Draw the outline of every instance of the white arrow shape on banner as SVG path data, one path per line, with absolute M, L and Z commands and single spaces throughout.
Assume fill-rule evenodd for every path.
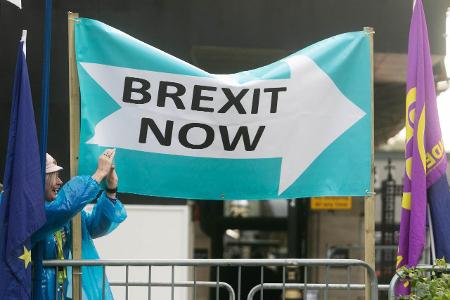
M 319 68 L 309 57 L 299 55 L 289 57 L 284 60 L 289 66 L 291 71 L 291 79 L 257 80 L 241 84 L 235 81 L 231 75 L 212 75 L 208 78 L 139 70 L 92 63 L 81 63 L 82 67 L 117 103 L 121 108 L 99 122 L 95 127 L 95 135 L 87 143 L 108 147 L 115 147 L 140 151 L 185 156 L 236 159 L 282 158 L 278 193 L 280 194 L 287 189 L 331 143 L 367 114 L 346 98 L 324 71 Z M 183 125 L 201 122 L 214 130 L 214 140 L 209 147 L 202 149 L 191 149 L 182 145 L 178 139 L 178 134 Z M 148 90 L 152 99 L 146 104 L 127 103 L 123 101 L 125 76 L 146 79 L 151 84 Z M 234 151 L 225 151 L 219 126 L 226 126 L 231 142 L 240 126 L 247 126 L 251 142 L 261 126 L 265 126 L 256 148 L 252 151 L 247 150 L 240 139 Z M 180 96 L 185 109 L 178 109 L 172 99 L 166 99 L 164 108 L 156 106 L 158 87 L 161 81 L 175 82 L 187 87 L 184 95 Z M 167 120 L 173 121 L 173 134 L 170 146 L 161 145 L 149 128 L 146 143 L 139 143 L 139 137 L 142 118 L 151 118 L 163 134 L 167 125 Z M 235 96 L 244 89 L 250 89 L 240 101 L 245 110 L 246 114 L 240 114 L 234 106 L 224 113 L 217 113 L 228 101 L 220 88 L 229 88 Z M 215 87 L 215 91 L 203 91 L 203 95 L 213 99 L 201 101 L 201 106 L 209 108 L 214 112 L 195 111 L 191 109 L 194 84 Z M 205 130 L 193 127 L 185 137 L 193 144 L 202 144 L 206 136 Z M 286 86 L 287 91 L 278 93 L 279 98 L 276 113 L 270 113 L 273 93 L 263 91 L 268 88 L 278 88 Z M 258 113 L 251 114 L 253 94 L 255 89 L 260 89 Z

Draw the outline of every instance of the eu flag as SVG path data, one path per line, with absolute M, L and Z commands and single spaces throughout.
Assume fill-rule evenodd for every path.
M 45 221 L 43 188 L 35 123 L 31 92 L 25 55 L 25 44 L 22 40 L 19 46 L 14 83 L 7 153 L 4 178 L 4 191 L 1 196 L 0 211 L 0 299 L 30 299 L 31 293 L 31 245 L 30 238 L 33 232 L 42 226 Z
M 402 266 L 413 267 L 417 265 L 422 255 L 425 243 L 426 229 L 427 201 L 431 208 L 434 234 L 438 258 L 444 255 L 450 260 L 450 229 L 449 225 L 450 201 L 446 172 L 447 160 L 443 145 L 436 102 L 436 96 L 426 21 L 421 0 L 416 0 L 411 23 L 409 36 L 406 111 L 406 144 L 405 153 L 406 165 L 404 183 L 397 264 L 397 268 Z M 397 287 L 397 295 L 404 295 L 409 293 L 409 282 L 404 282 Z

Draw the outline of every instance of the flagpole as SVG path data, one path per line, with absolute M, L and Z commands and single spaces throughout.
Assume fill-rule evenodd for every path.
M 45 171 L 47 147 L 48 125 L 48 103 L 50 74 L 51 52 L 52 11 L 52 0 L 45 0 L 44 31 L 44 39 L 42 79 L 41 106 L 41 121 L 40 150 L 40 158 L 42 182 L 45 192 Z M 33 299 L 38 300 L 42 299 L 42 289 L 41 280 L 43 269 L 42 263 L 43 255 L 43 242 L 41 241 L 36 244 L 34 248 L 33 259 L 34 264 L 33 267 Z
M 436 262 L 436 257 L 435 248 L 434 237 L 432 221 L 431 217 L 431 213 L 429 203 L 427 203 L 427 213 L 429 229 L 430 239 L 431 256 L 431 260 L 432 264 L 435 264 Z
M 370 82 L 371 90 L 371 120 L 372 124 L 371 129 L 371 170 L 370 191 L 367 191 L 364 201 L 365 241 L 365 260 L 375 271 L 375 203 L 374 180 L 374 112 L 373 71 L 373 41 L 374 29 L 371 27 L 364 27 L 364 31 L 370 38 L 370 52 L 371 74 L 371 84 Z M 366 272 L 365 281 L 366 286 L 365 293 L 365 299 L 371 299 L 371 287 L 369 278 Z
M 26 46 L 27 34 L 27 30 L 22 30 L 22 34 L 21 39 L 20 41 L 24 43 L 23 51 L 24 51 L 25 58 L 26 58 L 27 50 Z
M 32 270 L 32 299 L 36 300 L 40 300 L 42 297 L 41 289 L 42 267 L 43 269 L 42 262 L 42 244 L 43 243 L 39 242 L 33 247 L 32 256 L 33 265 Z M 23 48 L 25 55 L 26 59 L 26 52 L 27 52 L 26 48 L 27 30 L 22 30 L 22 35 L 21 40 L 25 43 Z
M 78 170 L 79 142 L 80 118 L 80 102 L 79 85 L 75 54 L 75 37 L 74 26 L 79 14 L 77 13 L 68 12 L 68 47 L 69 69 L 69 108 L 70 114 L 69 118 L 70 126 L 70 173 L 71 177 L 77 176 Z M 72 255 L 73 259 L 81 259 L 82 254 L 81 245 L 81 213 L 72 218 Z M 81 267 L 73 267 L 72 277 L 73 283 L 73 300 L 81 300 Z
M 47 148 L 48 120 L 48 104 L 49 88 L 50 76 L 51 42 L 52 18 L 52 0 L 45 0 L 45 13 L 44 36 L 44 55 L 43 59 L 42 80 L 41 108 L 41 131 L 40 150 L 41 172 L 43 180 L 44 188 L 45 186 L 45 163 Z

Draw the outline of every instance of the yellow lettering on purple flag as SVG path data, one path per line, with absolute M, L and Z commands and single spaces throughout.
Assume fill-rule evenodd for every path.
M 406 136 L 406 144 L 413 137 L 414 131 L 413 124 L 414 126 L 415 110 L 414 105 L 416 101 L 416 88 L 412 88 L 408 91 L 406 99 L 406 112 L 407 120 L 405 120 Z
M 420 157 L 423 167 L 424 173 L 426 173 L 426 158 L 425 141 L 424 137 L 425 133 L 425 123 L 426 119 L 425 114 L 425 107 L 423 107 L 419 118 L 417 130 L 417 145 Z
M 404 192 L 403 195 L 401 204 L 402 206 L 402 208 L 409 210 L 411 209 L 411 193 L 409 192 Z

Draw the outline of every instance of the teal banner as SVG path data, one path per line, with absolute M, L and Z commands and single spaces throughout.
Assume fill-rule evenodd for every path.
M 371 167 L 371 129 L 372 131 L 370 37 L 366 32 L 345 33 L 317 43 L 269 65 L 253 70 L 223 75 L 212 74 L 138 40 L 99 21 L 81 18 L 75 25 L 76 55 L 81 95 L 81 124 L 79 174 L 94 173 L 97 159 L 105 148 L 117 148 L 115 157 L 121 192 L 156 196 L 194 199 L 246 199 L 250 200 L 320 196 L 364 196 L 370 187 Z

